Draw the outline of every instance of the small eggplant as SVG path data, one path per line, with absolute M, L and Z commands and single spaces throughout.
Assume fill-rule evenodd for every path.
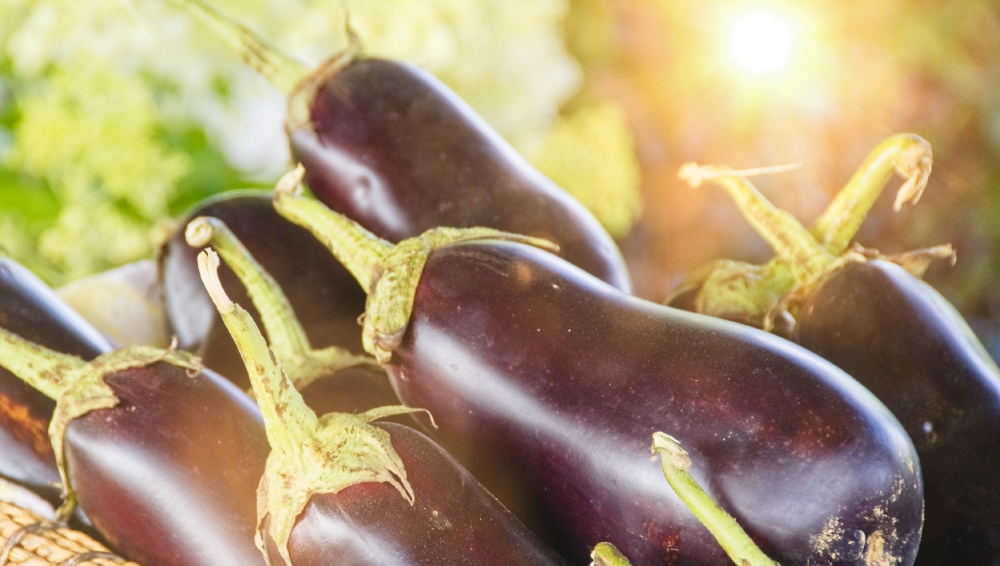
M 785 318 L 785 331 L 792 340 L 841 367 L 870 390 L 897 416 L 915 445 L 921 461 L 926 498 L 925 525 L 917 565 L 992 565 L 1000 562 L 1000 492 L 996 488 L 996 462 L 1000 461 L 1000 371 L 957 311 L 931 287 L 918 278 L 932 258 L 954 256 L 949 245 L 888 257 L 857 247 L 836 258 L 821 228 L 811 234 L 787 214 L 761 214 L 775 209 L 745 179 L 734 173 L 720 180 L 738 202 L 742 211 L 775 249 L 778 256 L 767 265 L 778 266 L 791 275 L 784 285 L 775 285 L 775 280 L 761 279 L 758 283 L 768 292 L 755 295 L 776 297 L 774 302 L 758 302 L 754 308 L 766 315 L 756 323 Z M 703 279 L 696 291 L 707 311 L 720 304 L 755 303 L 750 294 L 737 292 L 722 280 Z M 875 182 L 862 191 L 876 195 L 881 183 Z M 855 177 L 864 177 L 867 164 Z M 849 240 L 841 239 L 841 253 Z M 854 217 L 854 230 L 861 221 Z
M 920 537 L 924 501 L 916 453 L 899 423 L 874 396 L 837 368 L 807 351 L 758 330 L 649 303 L 620 292 L 536 246 L 551 247 L 546 241 L 485 229 L 439 229 L 393 246 L 316 202 L 279 189 L 274 204 L 280 214 L 313 230 L 370 292 L 363 332 L 365 348 L 383 362 L 404 404 L 429 408 L 441 425 L 434 435 L 447 447 L 473 445 L 499 463 L 484 482 L 491 490 L 497 477 L 522 490 L 520 513 L 553 548 L 572 562 L 583 563 L 591 546 L 606 540 L 641 565 L 728 564 L 728 558 L 705 527 L 688 512 L 649 457 L 647 438 L 656 430 L 668 430 L 686 439 L 686 449 L 705 464 L 695 475 L 722 507 L 737 519 L 760 549 L 784 564 L 912 564 Z M 465 462 L 475 474 L 476 459 Z
M 212 217 L 198 217 L 189 222 L 185 230 L 185 239 L 190 246 L 201 248 L 208 245 L 215 249 L 243 285 L 257 309 L 276 356 L 294 385 L 302 394 L 308 406 L 319 415 L 334 412 L 359 412 L 382 406 L 400 404 L 384 372 L 371 356 L 355 355 L 336 345 L 318 350 L 312 349 L 308 336 L 299 322 L 289 301 L 278 284 L 256 260 L 222 220 Z M 309 258 L 308 263 L 323 264 L 332 257 L 324 250 L 320 250 L 321 258 Z M 399 416 L 397 422 L 410 425 L 409 417 Z M 232 370 L 250 381 L 244 365 L 242 371 Z M 360 331 L 355 318 L 355 334 L 360 342 Z M 306 232 L 314 245 L 319 243 Z M 352 278 L 351 285 L 360 289 Z
M 227 297 L 217 277 L 218 257 L 206 251 L 198 257 L 207 289 L 244 356 L 272 449 L 258 495 L 259 530 L 256 543 L 274 564 L 301 566 L 326 566 L 334 555 L 338 564 L 381 566 L 429 566 L 441 564 L 461 566 L 518 565 L 559 566 L 567 563 L 543 546 L 466 471 L 429 439 L 411 428 L 392 424 L 377 426 L 371 422 L 386 416 L 420 411 L 406 407 L 388 406 L 357 414 L 331 413 L 319 418 L 303 402 L 249 315 Z
M 439 226 L 467 227 L 482 226 L 548 238 L 558 243 L 568 261 L 625 292 L 631 292 L 631 281 L 624 261 L 614 241 L 586 208 L 536 170 L 458 96 L 432 75 L 400 61 L 361 57 L 354 35 L 349 49 L 309 72 L 298 62 L 282 54 L 250 32 L 198 0 L 175 0 L 204 20 L 277 87 L 290 94 L 286 129 L 294 158 L 306 167 L 306 179 L 318 199 L 394 243 Z
M 198 353 L 204 364 L 231 380 L 244 391 L 251 387 L 242 360 L 198 276 L 196 261 L 197 250 L 185 243 L 185 226 L 196 216 L 213 216 L 224 222 L 282 288 L 292 309 L 299 314 L 309 341 L 316 344 L 335 344 L 358 354 L 362 352 L 357 317 L 364 312 L 365 294 L 347 270 L 342 267 L 309 232 L 280 217 L 270 204 L 271 193 L 267 191 L 236 191 L 225 193 L 199 203 L 178 224 L 179 228 L 161 248 L 159 256 L 160 273 L 168 318 L 177 333 L 180 347 Z M 231 269 L 224 265 L 219 276 L 236 301 L 249 304 L 247 292 Z M 252 316 L 259 321 L 261 316 L 251 307 Z
M 48 348 L 90 360 L 113 349 L 110 343 L 70 308 L 47 286 L 28 270 L 9 258 L 0 257 L 0 326 Z M 59 488 L 52 486 L 59 481 L 59 474 L 47 431 L 55 406 L 55 402 L 0 366 L 0 476 L 26 486 L 45 497 L 50 503 L 59 504 Z
M 57 353 L 0 328 L 0 364 L 57 403 L 49 432 L 66 499 L 59 516 L 64 517 L 78 501 L 97 530 L 116 551 L 147 566 L 211 566 L 264 564 L 253 543 L 255 522 L 254 493 L 268 453 L 261 417 L 249 397 L 226 380 L 207 370 L 201 372 L 193 359 L 181 352 L 137 346 L 104 354 L 87 363 L 78 357 Z

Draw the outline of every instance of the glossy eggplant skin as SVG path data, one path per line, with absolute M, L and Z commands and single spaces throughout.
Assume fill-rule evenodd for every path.
M 95 410 L 70 422 L 67 430 L 66 451 L 69 476 L 81 507 L 114 549 L 145 566 L 167 565 L 232 566 L 264 564 L 263 557 L 253 542 L 256 525 L 256 492 L 269 450 L 260 414 L 250 398 L 228 381 L 207 369 L 190 378 L 184 369 L 161 361 L 146 367 L 122 370 L 105 378 L 121 401 L 115 408 Z
M 625 292 L 631 292 L 630 276 L 615 243 L 592 215 L 582 205 L 532 167 L 456 94 L 426 72 L 405 63 L 374 58 L 356 59 L 327 80 L 315 94 L 308 124 L 287 124 L 293 158 L 305 165 L 305 181 L 319 200 L 383 238 L 396 242 L 439 226 L 462 227 L 484 226 L 521 234 L 546 237 L 560 244 L 565 259 Z
M 408 330 L 387 368 L 399 395 L 408 405 L 429 408 L 441 428 L 435 434 L 446 448 L 486 455 L 484 467 L 473 455 L 463 462 L 484 484 L 571 563 L 585 563 L 586 552 L 601 540 L 611 542 L 637 565 L 729 564 L 728 556 L 674 495 L 648 450 L 652 432 L 665 431 L 678 438 L 696 462 L 691 473 L 741 525 L 768 555 L 783 564 L 863 564 L 877 554 L 885 563 L 912 564 L 919 543 L 923 505 L 918 459 L 901 425 L 872 394 L 831 364 L 788 342 L 747 327 L 665 307 L 625 295 L 546 252 L 518 244 L 480 241 L 446 246 L 431 254 L 419 284 Z
M 900 420 L 916 447 L 922 465 L 926 499 L 925 528 L 917 563 L 925 565 L 953 564 L 980 565 L 1000 563 L 1000 491 L 996 490 L 1000 460 L 1000 372 L 956 310 L 936 291 L 895 264 L 882 261 L 849 264 L 833 274 L 807 299 L 796 324 L 796 341 L 845 370 L 878 396 Z
M 242 358 L 197 275 L 196 255 L 202 250 L 189 247 L 184 238 L 184 228 L 190 220 L 198 216 L 213 216 L 222 220 L 277 282 L 285 293 L 311 341 L 315 346 L 337 345 L 362 354 L 360 326 L 356 320 L 365 310 L 366 295 L 356 281 L 308 231 L 284 219 L 273 210 L 270 191 L 236 191 L 224 193 L 199 204 L 186 214 L 175 234 L 162 246 L 159 259 L 161 276 L 168 317 L 177 334 L 181 347 L 193 351 L 201 356 L 205 365 L 234 381 L 240 388 L 246 390 L 250 385 Z M 260 318 L 242 284 L 229 267 L 224 265 L 218 271 L 224 287 L 233 300 L 245 306 L 260 326 Z M 391 397 L 387 404 L 397 404 Z
M 392 423 L 378 424 L 390 433 L 393 446 L 405 465 L 408 479 L 414 489 L 415 501 L 412 506 L 388 483 L 361 483 L 334 494 L 314 495 L 293 529 L 288 549 L 294 566 L 328 566 L 335 555 L 337 566 L 503 566 L 514 565 L 537 566 L 568 566 L 566 562 L 546 547 L 519 522 L 467 471 L 434 442 L 411 428 Z M 268 536 L 268 551 L 273 564 L 283 563 Z
M 0 326 L 45 347 L 89 360 L 112 349 L 111 344 L 69 307 L 48 287 L 31 272 L 11 259 L 0 257 Z M 60 502 L 60 489 L 51 485 L 60 481 L 47 429 L 56 403 L 0 366 L 0 476 L 28 487 L 55 505 Z

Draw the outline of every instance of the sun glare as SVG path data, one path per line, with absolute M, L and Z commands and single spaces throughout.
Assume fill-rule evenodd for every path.
M 744 14 L 734 19 L 730 31 L 730 54 L 736 65 L 746 73 L 754 75 L 766 75 L 776 73 L 787 68 L 793 57 L 796 40 L 796 29 L 789 17 L 770 11 L 752 11 Z

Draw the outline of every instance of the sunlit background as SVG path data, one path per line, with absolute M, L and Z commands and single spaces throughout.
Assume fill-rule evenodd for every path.
M 921 204 L 891 212 L 894 180 L 863 226 L 857 241 L 890 253 L 951 241 L 959 252 L 957 266 L 935 265 L 926 278 L 959 307 L 995 354 L 1000 352 L 1000 39 L 1000 5 L 982 0 L 873 1 L 463 0 L 217 0 L 216 6 L 244 21 L 282 48 L 314 64 L 341 48 L 345 5 L 368 53 L 404 58 L 424 67 L 449 84 L 535 164 L 591 208 L 622 245 L 641 296 L 661 301 L 685 274 L 702 263 L 723 257 L 761 263 L 772 255 L 720 190 L 707 185 L 693 190 L 676 179 L 677 168 L 689 161 L 747 167 L 802 162 L 800 170 L 754 179 L 763 193 L 806 223 L 816 217 L 865 156 L 882 138 L 906 130 L 927 138 L 935 150 L 934 172 Z M 289 163 L 281 129 L 284 97 L 166 0 L 0 0 L 0 245 L 56 285 L 120 264 L 151 256 L 170 219 L 207 194 L 231 188 L 269 185 Z

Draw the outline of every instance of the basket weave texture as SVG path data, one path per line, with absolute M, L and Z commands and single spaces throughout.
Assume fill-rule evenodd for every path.
M 47 520 L 25 509 L 0 500 L 0 566 L 140 566 L 114 555 L 106 548 L 86 535 L 62 525 Z

